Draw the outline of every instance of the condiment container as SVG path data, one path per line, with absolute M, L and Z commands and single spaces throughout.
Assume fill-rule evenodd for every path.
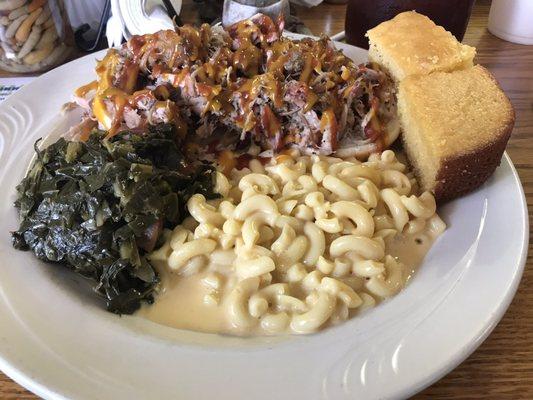
M 68 20 L 62 0 L 1 0 L 0 5 L 0 69 L 6 70 L 18 73 L 25 73 L 45 71 L 54 67 L 66 60 L 74 47 L 73 35 Z
M 489 15 L 488 30 L 496 36 L 504 40 L 516 43 L 528 45 L 533 45 L 533 0 L 493 0 Z

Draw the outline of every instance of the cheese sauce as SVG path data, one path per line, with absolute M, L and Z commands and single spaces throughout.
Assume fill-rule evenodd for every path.
M 404 283 L 407 284 L 423 261 L 425 257 L 432 245 L 435 239 L 430 231 L 428 230 L 421 233 L 407 235 L 405 234 L 396 236 L 387 240 L 387 253 L 395 257 L 406 266 L 406 274 L 404 277 Z
M 235 281 L 228 280 L 220 293 L 222 293 L 219 304 L 210 304 L 205 301 L 205 297 L 210 294 L 210 289 L 201 281 L 207 276 L 208 272 L 201 272 L 186 276 L 170 272 L 165 262 L 154 262 L 154 266 L 159 271 L 161 279 L 160 291 L 152 305 L 144 305 L 136 314 L 156 323 L 176 328 L 203 332 L 239 335 L 262 335 L 266 334 L 258 324 L 253 328 L 245 330 L 238 330 L 232 326 L 228 314 L 227 298 Z M 404 284 L 407 284 L 422 262 L 434 241 L 434 235 L 428 228 L 417 234 L 403 234 L 387 239 L 386 244 L 387 253 L 395 257 L 405 265 Z M 205 270 L 225 271 L 228 278 L 231 274 L 231 266 L 222 266 L 209 264 Z M 358 308 L 350 312 L 350 318 L 358 313 Z M 322 329 L 330 326 L 329 322 L 322 327 Z
M 208 304 L 204 298 L 212 292 L 202 281 L 207 276 L 209 272 L 201 272 L 187 276 L 171 272 L 166 263 L 161 261 L 157 261 L 152 263 L 157 270 L 161 279 L 160 290 L 153 305 L 143 305 L 137 314 L 159 324 L 181 329 L 211 333 L 223 333 L 231 331 L 231 326 L 226 317 L 227 313 L 224 298 L 220 299 L 219 304 Z M 215 265 L 209 265 L 210 269 L 219 269 Z M 223 292 L 229 292 L 229 288 Z
M 186 277 L 167 273 L 161 273 L 161 289 L 153 305 L 143 305 L 137 314 L 154 322 L 177 328 L 210 333 L 221 333 L 230 331 L 230 327 L 226 320 L 223 304 L 213 305 L 204 303 L 204 297 L 209 294 L 209 289 L 201 282 L 207 273 L 201 273 Z

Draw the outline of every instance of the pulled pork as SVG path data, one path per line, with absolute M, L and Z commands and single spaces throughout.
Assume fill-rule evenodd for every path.
M 356 65 L 333 45 L 329 38 L 294 40 L 282 37 L 283 20 L 273 21 L 267 16 L 259 14 L 225 29 L 206 25 L 196 28 L 189 26 L 133 37 L 118 50 L 111 49 L 97 65 L 98 80 L 77 90 L 75 100 L 88 111 L 88 116 L 113 135 L 123 128 L 142 128 L 149 124 L 168 122 L 175 123 L 181 136 L 190 135 L 191 139 L 213 152 L 231 147 L 241 149 L 253 143 L 276 152 L 288 147 L 296 146 L 308 153 L 332 154 L 341 146 L 373 143 L 378 150 L 386 132 L 387 121 L 395 115 L 395 98 L 390 78 L 374 64 Z

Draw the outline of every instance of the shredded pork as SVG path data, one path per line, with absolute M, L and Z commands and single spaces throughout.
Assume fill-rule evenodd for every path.
M 75 99 L 102 128 L 110 131 L 110 136 L 124 128 L 134 129 L 161 122 L 173 122 L 181 135 L 192 135 L 191 140 L 207 146 L 211 152 L 229 148 L 241 149 L 252 144 L 277 152 L 287 147 L 296 146 L 308 153 L 332 154 L 340 147 L 372 143 L 379 147 L 386 130 L 387 121 L 395 116 L 395 98 L 390 78 L 375 65 L 356 65 L 333 45 L 329 38 L 294 40 L 282 37 L 283 21 L 272 21 L 269 17 L 260 14 L 224 29 L 202 25 L 199 29 L 189 26 L 133 37 L 118 50 L 110 50 L 97 66 L 98 80 L 77 90 Z

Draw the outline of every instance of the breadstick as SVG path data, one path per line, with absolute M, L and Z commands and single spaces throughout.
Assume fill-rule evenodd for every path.
M 44 31 L 44 32 L 39 40 L 39 41 L 35 47 L 37 49 L 41 49 L 45 47 L 49 44 L 51 43 L 58 37 L 57 32 L 54 26 L 53 26 Z
M 16 72 L 22 73 L 27 72 L 31 72 L 29 68 L 25 65 L 19 64 L 17 64 L 5 59 L 1 59 L 3 60 L 0 60 L 0 68 L 7 70 L 10 70 Z
M 5 37 L 8 39 L 13 38 L 22 23 L 28 16 L 26 15 L 22 15 L 16 19 L 10 24 L 5 33 Z
M 47 0 L 32 0 L 28 6 L 28 10 L 30 13 L 37 9 L 41 7 L 45 4 Z
M 28 11 L 27 6 L 22 6 L 10 12 L 8 16 L 9 20 L 14 20 L 21 16 L 22 15 L 28 14 Z
M 8 11 L 13 10 L 20 7 L 25 4 L 26 0 L 0 0 L 0 11 Z
M 47 68 L 51 66 L 61 62 L 70 54 L 71 48 L 67 47 L 63 42 L 60 46 L 55 47 L 51 54 L 40 63 L 38 64 L 41 69 Z
M 47 29 L 52 26 L 55 26 L 55 23 L 52 16 L 51 16 L 44 22 L 43 26 L 46 30 Z
M 52 43 L 51 42 L 48 46 L 38 50 L 33 51 L 25 56 L 23 60 L 24 64 L 32 65 L 38 63 L 42 61 L 52 53 L 54 47 Z
M 19 59 L 23 58 L 31 52 L 39 40 L 41 33 L 42 30 L 40 26 L 33 26 L 32 30 L 17 56 Z
M 25 41 L 28 37 L 30 33 L 32 26 L 42 11 L 42 8 L 39 8 L 29 14 L 29 15 L 23 22 L 17 31 L 15 35 L 16 40 L 21 43 Z
M 49 7 L 47 6 L 46 5 L 43 9 L 43 11 L 40 16 L 39 16 L 35 22 L 36 25 L 40 25 L 44 23 L 48 18 L 51 14 L 51 11 Z

